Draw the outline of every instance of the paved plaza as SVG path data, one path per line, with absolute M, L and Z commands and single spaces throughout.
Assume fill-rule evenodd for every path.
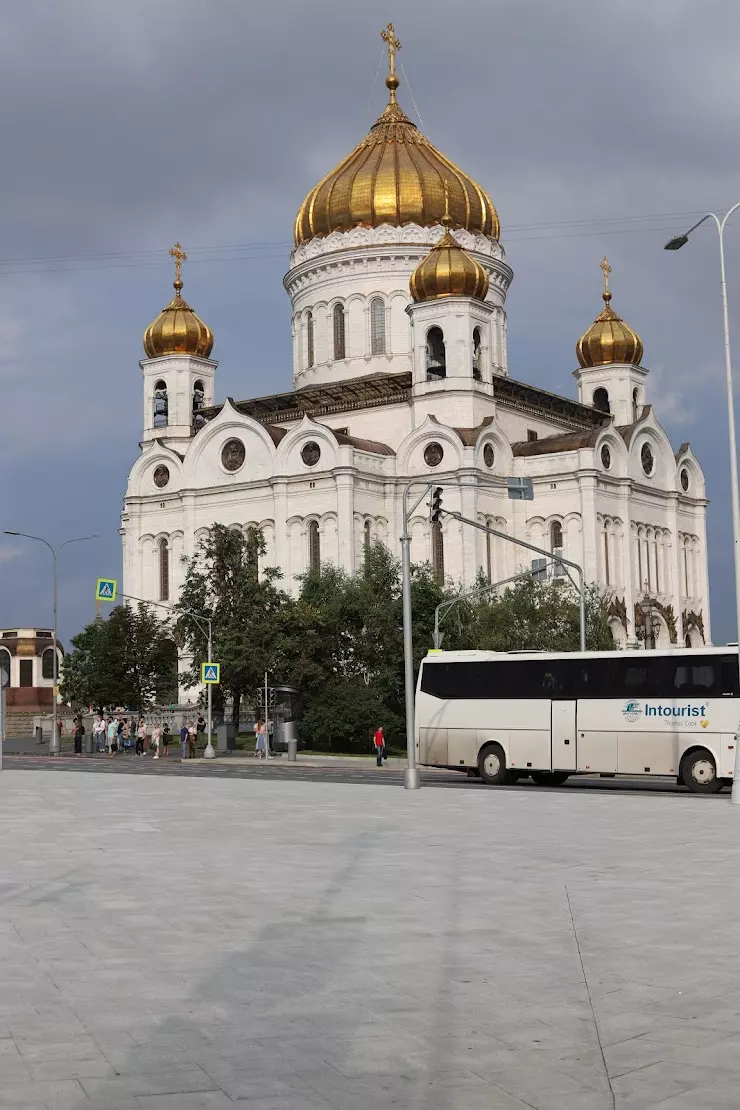
M 723 797 L 563 791 L 423 790 L 418 793 L 335 782 L 61 773 L 40 769 L 5 771 L 0 778 L 0 1108 L 66 1110 L 216 1110 L 237 1105 L 249 1110 L 583 1110 L 715 1110 L 740 1104 L 740 999 L 733 975 L 740 918 L 738 879 L 739 812 Z

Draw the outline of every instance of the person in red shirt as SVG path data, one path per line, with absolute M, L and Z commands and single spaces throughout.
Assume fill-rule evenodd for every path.
M 382 726 L 376 729 L 373 739 L 378 768 L 382 766 L 382 762 L 385 757 L 385 746 L 384 731 Z

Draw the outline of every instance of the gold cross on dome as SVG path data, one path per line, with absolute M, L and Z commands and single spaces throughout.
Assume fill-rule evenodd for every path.
M 181 277 L 181 265 L 183 261 L 187 260 L 187 255 L 182 248 L 180 243 L 176 242 L 174 247 L 170 248 L 168 253 L 175 261 L 175 282 L 182 284 Z
M 608 264 L 608 260 L 605 255 L 601 261 L 600 266 L 604 275 L 605 293 L 610 294 L 609 285 L 609 275 L 612 271 L 612 267 Z
M 449 210 L 449 182 L 446 176 L 443 180 L 443 184 L 444 204 L 445 204 L 444 213 L 442 221 L 443 226 L 449 229 L 452 223 Z
M 389 22 L 386 29 L 381 32 L 381 38 L 388 44 L 389 64 L 389 74 L 395 77 L 395 56 L 397 51 L 401 49 L 401 43 L 395 36 L 395 32 L 394 25 Z

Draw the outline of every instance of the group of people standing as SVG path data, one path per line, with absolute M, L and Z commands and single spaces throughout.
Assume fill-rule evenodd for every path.
M 160 749 L 164 757 L 168 756 L 172 733 L 169 722 L 153 722 L 150 732 L 146 721 L 142 718 L 109 715 L 107 718 L 99 712 L 93 725 L 93 734 L 97 752 L 107 752 L 109 757 L 133 749 L 137 757 L 145 757 L 148 751 L 153 753 L 153 759 L 160 759 Z M 179 735 L 181 748 L 181 758 L 195 758 L 198 734 L 205 732 L 207 726 L 201 714 L 195 722 L 183 720 Z M 81 753 L 83 727 L 78 737 L 78 727 L 75 732 L 75 754 Z

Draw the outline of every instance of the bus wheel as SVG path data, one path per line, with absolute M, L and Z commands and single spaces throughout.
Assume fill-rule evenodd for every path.
M 482 780 L 489 785 L 503 785 L 512 781 L 511 773 L 507 771 L 503 749 L 497 743 L 492 743 L 485 746 L 479 754 L 478 766 Z
M 681 778 L 683 782 L 692 792 L 703 793 L 716 793 L 720 791 L 723 785 L 722 780 L 717 777 L 715 761 L 710 752 L 705 749 L 697 749 L 684 756 L 681 766 Z
M 558 772 L 532 771 L 531 776 L 532 780 L 538 785 L 547 786 L 561 786 L 569 777 L 569 772 Z

